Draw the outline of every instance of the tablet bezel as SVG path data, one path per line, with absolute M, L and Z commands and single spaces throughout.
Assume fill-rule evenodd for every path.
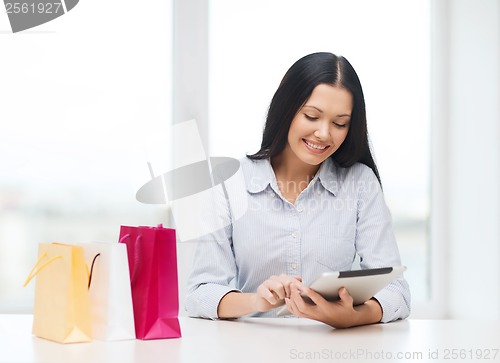
M 395 266 L 391 267 L 387 267 L 370 269 L 345 271 L 327 272 L 320 275 L 309 287 L 321 295 L 327 300 L 334 301 L 339 299 L 338 292 L 340 288 L 345 287 L 353 299 L 353 304 L 358 305 L 362 304 L 368 300 L 394 280 L 402 275 L 407 268 L 404 266 Z M 281 316 L 290 314 L 285 305 L 276 315 Z

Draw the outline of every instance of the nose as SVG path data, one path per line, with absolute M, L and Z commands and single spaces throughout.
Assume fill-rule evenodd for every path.
M 318 138 L 320 140 L 325 140 L 328 138 L 329 134 L 329 122 L 319 122 L 315 125 L 317 125 L 317 129 L 314 132 L 314 136 Z

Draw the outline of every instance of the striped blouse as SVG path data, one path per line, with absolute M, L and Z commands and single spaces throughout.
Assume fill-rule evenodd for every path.
M 258 286 L 272 275 L 284 274 L 302 277 L 303 283 L 309 285 L 323 272 L 351 270 L 357 254 L 362 269 L 402 265 L 391 223 L 391 215 L 386 205 L 380 185 L 371 169 L 363 164 L 358 163 L 349 168 L 338 168 L 329 158 L 323 163 L 317 173 L 293 204 L 283 198 L 278 187 L 275 175 L 269 160 L 253 161 L 245 157 L 240 161 L 245 183 L 247 205 L 245 214 L 223 229 L 199 240 L 191 274 L 189 278 L 186 300 L 186 310 L 190 316 L 217 319 L 217 309 L 220 301 L 229 291 L 256 292 Z M 404 278 L 399 278 L 375 295 L 383 310 L 382 323 L 405 318 L 410 314 L 410 293 L 408 285 Z M 265 313 L 255 313 L 250 316 L 275 317 L 279 308 Z

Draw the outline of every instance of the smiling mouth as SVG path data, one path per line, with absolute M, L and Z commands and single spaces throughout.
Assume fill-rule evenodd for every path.
M 322 153 L 330 147 L 330 145 L 319 145 L 311 142 L 305 139 L 303 139 L 304 142 L 309 149 L 310 150 L 316 153 Z

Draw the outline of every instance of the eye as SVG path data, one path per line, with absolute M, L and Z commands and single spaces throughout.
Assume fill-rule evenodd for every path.
M 334 125 L 338 128 L 346 128 L 347 126 L 347 124 L 340 124 L 333 122 Z
M 309 114 L 304 113 L 305 118 L 311 121 L 314 121 L 318 119 L 318 117 L 307 115 Z

